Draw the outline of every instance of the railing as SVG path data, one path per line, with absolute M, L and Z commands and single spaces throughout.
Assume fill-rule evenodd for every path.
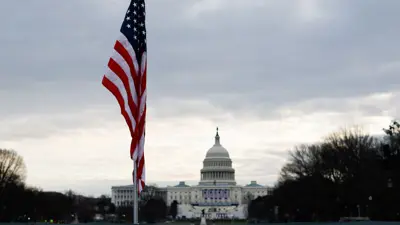
M 192 206 L 237 206 L 240 204 L 237 202 L 205 202 L 201 203 L 191 203 Z

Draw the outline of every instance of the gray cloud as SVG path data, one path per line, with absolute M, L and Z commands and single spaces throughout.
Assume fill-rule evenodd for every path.
M 155 60 L 164 61 L 170 68 L 177 67 L 180 72 L 174 76 L 164 76 L 156 90 L 165 91 L 165 87 L 170 87 L 167 93 L 192 97 L 201 95 L 220 105 L 236 109 L 248 104 L 265 105 L 261 108 L 271 108 L 288 101 L 296 101 L 319 97 L 345 97 L 365 94 L 378 91 L 387 91 L 397 87 L 396 83 L 398 70 L 384 73 L 375 72 L 376 68 L 389 61 L 397 61 L 399 57 L 396 41 L 400 33 L 393 28 L 393 22 L 396 15 L 395 11 L 385 11 L 388 17 L 374 16 L 391 5 L 376 3 L 376 7 L 370 3 L 368 7 L 353 6 L 349 9 L 342 10 L 350 5 L 345 4 L 341 7 L 334 7 L 333 18 L 327 22 L 301 26 L 293 19 L 285 19 L 290 9 L 279 15 L 280 19 L 274 18 L 277 14 L 264 13 L 265 8 L 251 11 L 253 16 L 248 16 L 249 12 L 244 10 L 232 17 L 226 15 L 233 12 L 216 11 L 198 19 L 209 26 L 186 29 L 181 41 L 178 36 L 180 49 L 187 45 L 187 53 L 169 51 L 164 54 L 159 54 Z M 218 98 L 218 93 L 236 94 L 234 98 Z M 393 2 L 392 8 L 398 8 L 398 4 Z M 169 39 L 161 35 L 160 40 Z M 175 88 L 178 83 L 183 88 Z M 165 58 L 176 59 L 171 62 Z M 176 30 L 169 30 L 170 34 Z
M 46 138 L 51 136 L 64 135 L 78 131 L 81 129 L 97 129 L 106 130 L 115 124 L 119 124 L 123 127 L 124 121 L 122 116 L 119 117 L 119 107 L 116 105 L 113 107 L 101 105 L 92 105 L 84 104 L 84 102 L 76 102 L 81 105 L 81 108 L 76 107 L 71 109 L 58 111 L 57 108 L 30 108 L 36 106 L 28 102 L 22 111 L 12 107 L 4 109 L 4 114 L 0 113 L 0 122 L 3 126 L 0 126 L 0 141 L 16 141 L 24 139 L 37 139 Z M 72 98 L 68 100 L 61 100 L 63 103 L 72 102 Z M 75 93 L 71 93 L 73 96 Z M 42 98 L 40 99 L 46 101 Z
M 193 16 L 188 16 L 194 4 L 202 4 L 197 1 L 154 1 L 148 3 L 149 57 L 149 101 L 156 105 L 161 97 L 185 99 L 204 99 L 225 110 L 270 111 L 284 104 L 322 97 L 333 97 L 340 98 L 398 89 L 400 67 L 381 68 L 400 61 L 400 50 L 397 43 L 400 33 L 394 23 L 400 19 L 397 11 L 400 7 L 398 1 L 387 1 L 383 4 L 373 1 L 329 1 L 319 5 L 328 17 L 304 23 L 296 16 L 299 9 L 296 3 L 273 3 L 239 8 L 238 2 Z M 56 4 L 51 1 L 42 0 L 34 3 L 24 3 L 29 10 L 21 9 L 18 1 L 9 1 L 1 11 L 2 21 L 13 17 L 13 22 L 4 22 L 0 40 L 2 44 L 0 56 L 1 104 L 7 106 L 9 110 L 0 110 L 0 114 L 23 113 L 30 111 L 69 111 L 105 102 L 113 103 L 100 84 L 101 76 L 112 48 L 125 7 L 122 3 L 90 1 L 66 1 Z M 115 12 L 109 9 L 117 6 Z

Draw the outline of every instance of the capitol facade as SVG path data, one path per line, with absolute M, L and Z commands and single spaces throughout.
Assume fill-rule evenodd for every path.
M 207 151 L 205 159 L 203 161 L 203 167 L 200 171 L 200 180 L 198 185 L 189 186 L 183 180 L 175 186 L 171 186 L 158 188 L 158 195 L 164 199 L 167 205 L 171 205 L 173 201 L 178 201 L 178 217 L 183 218 L 199 218 L 204 208 L 206 218 L 212 219 L 223 218 L 233 218 L 242 219 L 247 218 L 247 205 L 251 200 L 261 196 L 270 195 L 272 188 L 258 184 L 256 181 L 251 181 L 248 185 L 242 186 L 237 184 L 235 178 L 235 170 L 232 165 L 232 161 L 227 150 L 221 145 L 219 133 L 217 128 L 214 145 Z M 112 192 L 112 202 L 117 206 L 131 204 L 133 199 L 133 185 L 126 186 L 114 186 L 111 188 Z

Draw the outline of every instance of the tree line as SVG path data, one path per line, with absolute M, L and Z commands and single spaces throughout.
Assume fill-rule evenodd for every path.
M 80 222 L 90 222 L 94 220 L 99 216 L 103 219 L 116 222 L 132 221 L 132 206 L 122 207 L 115 207 L 109 196 L 105 195 L 98 197 L 91 197 L 78 194 L 70 190 L 63 193 L 50 191 L 45 191 L 25 184 L 26 172 L 27 170 L 22 156 L 18 155 L 16 151 L 7 149 L 0 149 L 0 222 L 42 222 L 69 223 L 77 220 Z M 140 219 L 152 222 L 165 218 L 167 214 L 167 208 L 163 199 L 155 195 L 156 191 L 154 186 L 147 186 L 141 195 L 139 212 Z
M 290 150 L 288 160 L 281 170 L 279 179 L 271 195 L 254 199 L 249 206 L 249 217 L 265 220 L 280 221 L 336 221 L 343 217 L 368 217 L 373 220 L 396 220 L 400 219 L 400 165 L 400 123 L 394 120 L 388 127 L 383 129 L 382 135 L 374 136 L 364 133 L 360 128 L 343 129 L 324 138 L 322 142 L 299 145 Z
M 103 195 L 97 198 L 80 195 L 70 190 L 64 193 L 48 191 L 44 191 L 34 187 L 30 187 L 25 184 L 26 172 L 26 168 L 22 156 L 18 155 L 16 151 L 5 149 L 0 149 L 0 222 L 9 222 L 13 221 L 20 222 L 33 222 L 37 221 L 50 222 L 72 222 L 76 217 L 83 221 L 92 221 L 95 214 L 105 214 L 105 210 L 115 211 L 115 207 L 111 203 L 111 199 L 107 196 Z

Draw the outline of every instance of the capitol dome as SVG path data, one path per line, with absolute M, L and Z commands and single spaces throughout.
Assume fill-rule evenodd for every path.
M 207 151 L 206 156 L 203 162 L 203 167 L 200 172 L 201 176 L 200 180 L 199 185 L 236 185 L 235 178 L 235 171 L 232 166 L 232 160 L 230 159 L 229 152 L 221 145 L 220 141 L 220 137 L 218 131 L 218 127 L 217 129 L 214 145 Z
M 212 148 L 209 149 L 206 154 L 206 158 L 230 158 L 229 153 L 220 143 L 220 137 L 218 133 L 218 129 L 217 127 L 217 132 L 215 138 L 215 142 Z

